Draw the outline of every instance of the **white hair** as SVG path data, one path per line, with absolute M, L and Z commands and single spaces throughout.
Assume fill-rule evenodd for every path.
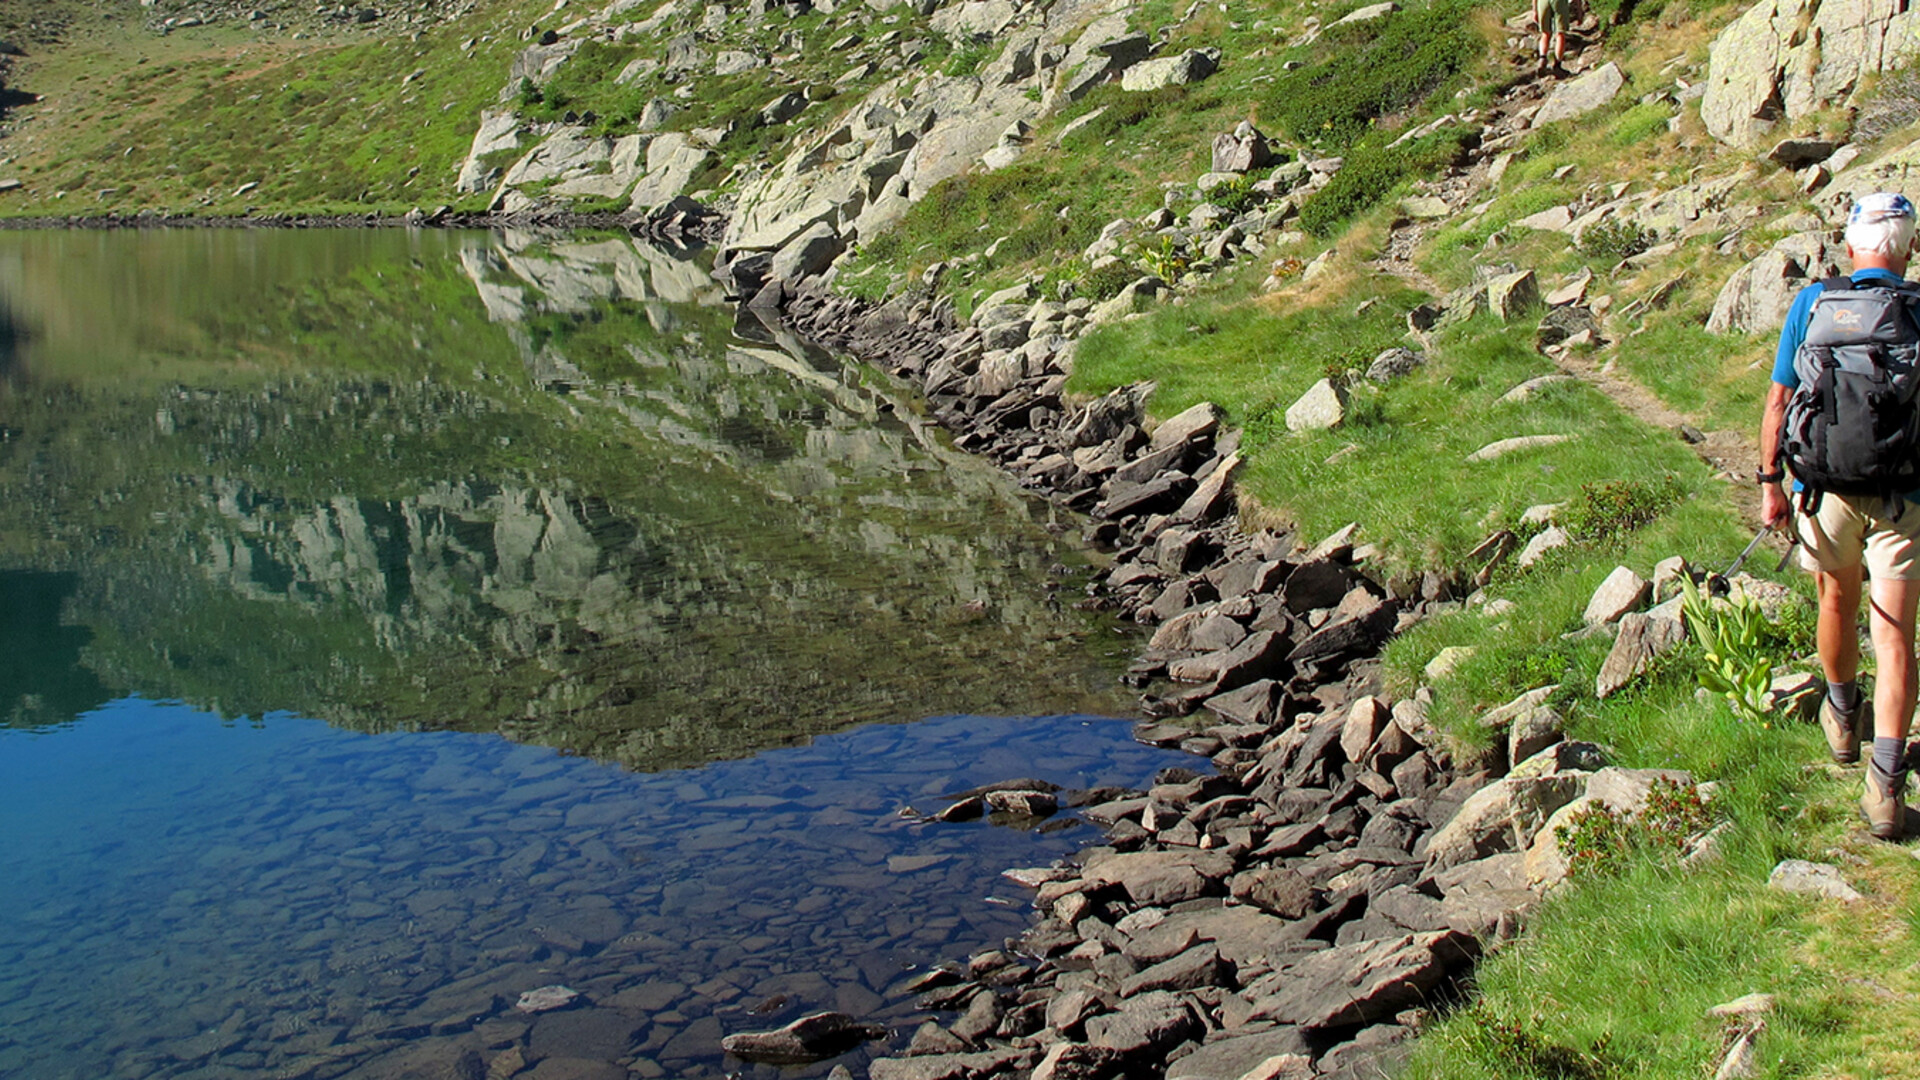
M 1913 216 L 1891 213 L 1868 213 L 1858 215 L 1845 227 L 1845 243 L 1857 252 L 1877 254 L 1892 257 L 1902 257 L 1909 253 L 1915 237 L 1915 220 Z

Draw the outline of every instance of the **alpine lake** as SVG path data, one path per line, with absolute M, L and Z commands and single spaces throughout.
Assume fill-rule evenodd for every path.
M 1074 523 L 949 444 L 905 385 L 737 313 L 696 252 L 660 250 L 621 234 L 223 229 L 0 233 L 0 855 L 0 1076 L 38 1080 L 528 1076 L 539 1080 L 815 1076 L 866 1054 L 784 1070 L 726 1057 L 719 1039 L 828 1009 L 891 1026 L 898 1049 L 922 1015 L 907 984 L 930 965 L 1000 945 L 1030 924 L 1029 895 L 1000 872 L 1050 862 L 1099 835 L 1074 817 L 927 823 L 951 793 L 1030 776 L 1071 788 L 1147 784 L 1158 769 L 1193 760 L 1133 743 L 1117 681 L 1134 643 L 1121 629 L 1073 606 L 1091 572 Z M 564 1009 L 524 1012 L 520 995 L 555 985 L 577 994 Z

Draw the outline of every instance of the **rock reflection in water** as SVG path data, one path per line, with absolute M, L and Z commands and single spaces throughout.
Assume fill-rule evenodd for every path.
M 1071 849 L 1085 827 L 1042 836 L 989 824 L 910 824 L 895 812 L 903 805 L 938 808 L 938 794 L 1012 776 L 1036 776 L 1065 785 L 1145 784 L 1157 768 L 1189 758 L 1132 744 L 1123 721 L 950 719 L 868 728 L 697 770 L 639 775 L 494 739 L 448 734 L 361 737 L 288 716 L 234 728 L 182 707 L 125 700 L 49 735 L 0 730 L 0 863 L 9 869 L 0 882 L 0 1074 L 44 1080 L 169 1077 L 382 1078 L 511 1075 L 516 1061 L 538 1076 L 714 1078 L 741 1064 L 721 1059 L 719 1037 L 829 1007 L 894 1025 L 899 1046 L 914 1012 L 902 985 L 915 968 L 997 943 L 1027 926 L 1026 893 L 996 876 L 1005 866 L 1041 863 Z M 512 1009 L 522 992 L 558 982 L 584 994 L 573 1008 L 532 1017 Z M 820 1075 L 827 1065 L 797 1072 L 748 1068 L 748 1075 Z
M 112 692 L 181 699 L 232 717 L 288 709 L 358 730 L 451 728 L 490 731 L 655 769 L 730 756 L 863 722 L 954 712 L 1111 711 L 1115 658 L 1099 655 L 1099 625 L 1054 599 L 1049 580 L 1079 558 L 1034 520 L 1040 509 L 991 468 L 953 451 L 884 378 L 772 332 L 743 340 L 701 264 L 616 236 L 328 234 L 0 236 L 0 289 L 36 330 L 26 384 L 0 396 L 17 437 L 0 451 L 0 499 L 19 513 L 0 533 L 0 566 L 74 575 L 63 618 L 92 634 L 82 662 Z M 125 289 L 129 261 L 161 287 Z

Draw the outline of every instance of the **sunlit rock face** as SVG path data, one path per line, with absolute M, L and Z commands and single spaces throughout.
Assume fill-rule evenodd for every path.
M 616 236 L 581 240 L 510 233 L 368 240 L 261 236 L 299 249 L 265 263 L 244 247 L 197 258 L 206 291 L 169 295 L 165 336 L 100 325 L 75 346 L 67 335 L 30 336 L 26 381 L 7 393 L 12 436 L 0 446 L 0 494 L 25 515 L 0 535 L 0 564 L 76 575 L 64 618 L 92 633 L 81 662 L 108 685 L 240 714 L 291 708 L 357 728 L 432 727 L 495 730 L 652 768 L 736 753 L 857 722 L 963 711 L 1074 711 L 1116 707 L 1100 690 L 1112 679 L 1085 639 L 1103 630 L 1055 599 L 1049 581 L 1076 558 L 1034 519 L 1044 513 L 990 468 L 951 449 L 884 377 L 762 328 L 743 339 L 703 267 Z M 53 275 L 33 287 L 0 271 L 17 318 L 51 328 L 85 326 L 77 306 L 111 311 L 112 277 L 93 278 L 42 239 L 9 265 Z M 136 252 L 148 263 L 184 256 L 161 245 Z M 260 264 L 306 269 L 260 275 Z

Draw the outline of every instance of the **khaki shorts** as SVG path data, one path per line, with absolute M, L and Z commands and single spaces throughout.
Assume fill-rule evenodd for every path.
M 1854 497 L 1826 494 L 1814 516 L 1795 513 L 1795 527 L 1803 548 L 1799 561 L 1805 569 L 1831 572 L 1850 568 L 1865 563 L 1869 577 L 1884 580 L 1920 580 L 1920 507 L 1901 499 L 1899 517 L 1886 519 L 1884 500 L 1874 496 Z
M 1533 0 L 1533 13 L 1539 32 L 1543 34 L 1565 33 L 1570 27 L 1573 20 L 1573 0 Z

